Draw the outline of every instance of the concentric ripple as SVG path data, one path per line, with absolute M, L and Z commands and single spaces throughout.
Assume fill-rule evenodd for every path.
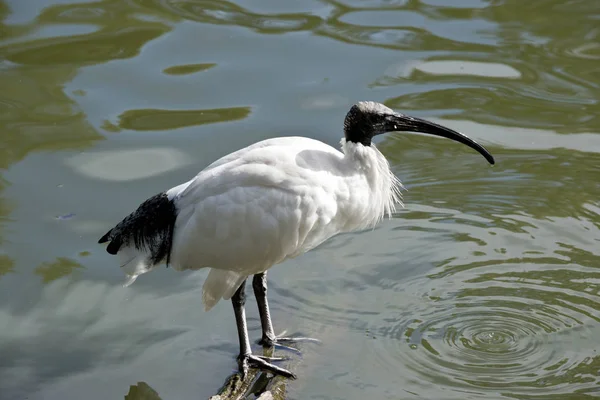
M 593 390 L 600 382 L 600 357 L 596 355 L 594 339 L 600 330 L 600 316 L 595 310 L 600 308 L 600 299 L 594 295 L 559 290 L 537 285 L 519 285 L 511 281 L 498 285 L 495 278 L 494 286 L 485 286 L 478 282 L 456 292 L 447 294 L 447 298 L 431 298 L 415 308 L 409 306 L 400 317 L 386 319 L 388 325 L 377 328 L 382 340 L 372 342 L 378 358 L 396 369 L 401 365 L 417 380 L 471 391 L 481 395 L 500 392 L 515 395 L 541 393 L 539 389 L 547 389 L 549 393 L 571 393 L 575 390 Z M 557 271 L 542 271 L 540 275 L 554 275 Z

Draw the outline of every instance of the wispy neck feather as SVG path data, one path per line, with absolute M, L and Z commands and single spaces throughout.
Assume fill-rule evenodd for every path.
M 387 160 L 374 144 L 367 146 L 342 139 L 341 142 L 343 152 L 356 167 L 363 170 L 366 176 L 371 189 L 371 197 L 370 206 L 373 210 L 377 210 L 369 224 L 374 225 L 381 221 L 386 214 L 390 217 L 396 210 L 397 205 L 403 207 L 401 192 L 404 188 L 401 182 L 391 171 Z

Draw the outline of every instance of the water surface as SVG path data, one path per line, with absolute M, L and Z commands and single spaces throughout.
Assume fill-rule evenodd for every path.
M 201 286 L 206 272 L 180 273 L 164 268 L 140 278 L 131 288 L 121 288 L 123 274 L 96 239 L 147 197 L 186 180 L 215 159 L 261 139 L 284 135 L 304 135 L 338 146 L 344 114 L 356 100 L 377 100 L 404 112 L 438 121 L 481 141 L 494 153 L 498 164 L 491 168 L 480 155 L 455 143 L 418 135 L 390 134 L 377 143 L 408 190 L 404 194 L 405 208 L 371 232 L 338 236 L 317 249 L 270 271 L 270 297 L 276 329 L 320 337 L 322 346 L 304 345 L 288 365 L 300 378 L 284 386 L 288 399 L 588 399 L 600 397 L 600 201 L 600 3 L 593 0 L 497 1 L 471 0 L 358 0 L 283 2 L 276 1 L 108 0 L 0 0 L 0 355 L 0 399 L 121 399 L 136 382 L 145 382 L 164 399 L 203 399 L 215 393 L 236 365 L 237 337 L 230 304 L 221 301 L 209 314 L 202 311 Z M 252 337 L 261 335 L 253 299 L 248 304 Z

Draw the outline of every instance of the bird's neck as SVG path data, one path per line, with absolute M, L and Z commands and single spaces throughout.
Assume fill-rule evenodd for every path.
M 364 175 L 370 190 L 370 205 L 373 209 L 378 210 L 377 221 L 384 217 L 386 214 L 390 216 L 395 210 L 396 205 L 402 206 L 401 199 L 401 191 L 403 187 L 401 183 L 391 170 L 387 160 L 374 144 L 368 146 L 342 139 L 341 143 L 343 152 L 347 161 L 354 168 Z

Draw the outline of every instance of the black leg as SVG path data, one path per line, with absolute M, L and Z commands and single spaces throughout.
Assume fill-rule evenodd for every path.
M 264 273 L 254 275 L 252 284 L 259 311 L 262 329 L 262 337 L 259 344 L 262 344 L 272 346 L 276 339 L 271 320 L 267 297 L 267 272 L 262 272 Z
M 237 326 L 240 349 L 240 357 L 251 354 L 251 350 L 249 340 L 245 312 L 245 304 L 246 300 L 245 291 L 245 287 L 246 281 L 244 281 L 232 297 L 232 302 Z
M 303 337 L 277 337 L 274 332 L 269 309 L 267 297 L 267 271 L 254 275 L 252 284 L 258 306 L 262 328 L 262 337 L 258 343 L 264 346 L 271 347 L 276 344 L 280 345 L 282 343 L 291 343 L 303 341 L 320 342 L 316 339 Z M 298 351 L 295 349 L 283 346 L 281 346 L 294 351 Z
M 276 366 L 268 362 L 263 358 L 256 356 L 252 354 L 249 339 L 245 314 L 245 287 L 246 281 L 244 281 L 235 293 L 231 300 L 233 307 L 237 326 L 240 349 L 240 353 L 238 357 L 238 365 L 244 379 L 250 366 L 258 369 L 265 370 L 274 374 L 281 375 L 286 377 L 296 379 L 295 375 L 289 371 Z

